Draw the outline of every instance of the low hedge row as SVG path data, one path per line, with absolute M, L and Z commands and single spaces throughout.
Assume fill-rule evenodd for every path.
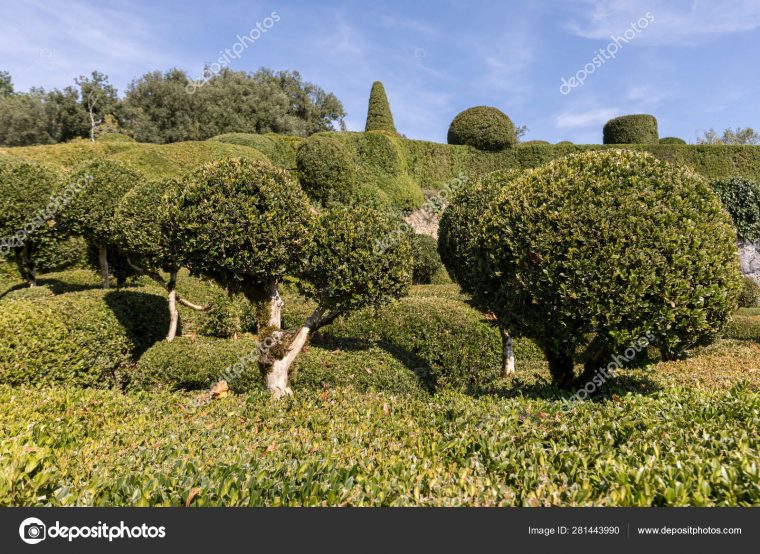
M 455 392 L 418 398 L 344 388 L 300 393 L 292 402 L 272 403 L 264 391 L 216 400 L 194 411 L 186 409 L 198 393 L 133 393 L 65 388 L 37 389 L 0 386 L 0 506 L 252 506 L 684 506 L 759 505 L 760 481 L 756 464 L 760 442 L 760 394 L 744 385 L 725 390 L 672 388 L 647 395 L 626 393 L 607 401 L 579 403 L 566 415 L 560 401 L 537 398 L 469 397 Z

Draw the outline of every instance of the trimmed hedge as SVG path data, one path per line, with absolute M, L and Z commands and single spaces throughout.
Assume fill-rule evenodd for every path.
M 245 146 L 255 149 L 265 154 L 270 160 L 273 165 L 286 169 L 296 169 L 296 154 L 297 146 L 304 140 L 299 137 L 291 137 L 298 140 L 283 140 L 283 136 L 272 133 L 263 135 L 250 133 L 228 133 L 214 136 L 208 141 Z
M 662 144 L 673 144 L 686 145 L 687 143 L 686 141 L 680 138 L 674 137 L 665 137 L 659 139 L 659 143 Z
M 482 151 L 498 151 L 513 147 L 517 143 L 516 134 L 514 125 L 509 117 L 497 108 L 486 106 L 477 106 L 463 111 L 454 118 L 449 127 L 447 141 L 450 145 L 468 145 Z
M 361 341 L 373 341 L 393 352 L 433 388 L 448 387 L 471 390 L 476 390 L 489 384 L 500 375 L 501 339 L 497 328 L 485 320 L 482 314 L 458 300 L 423 296 L 412 296 L 378 310 L 364 310 L 334 323 L 324 329 L 324 333 L 335 337 L 352 338 Z M 543 359 L 540 351 L 531 341 L 518 339 L 514 346 L 518 367 L 525 361 L 539 361 Z
M 742 308 L 749 308 L 760 307 L 760 285 L 752 278 L 745 276 L 743 278 L 743 285 L 741 293 L 739 297 L 739 306 Z
M 633 115 L 625 115 L 610 120 L 604 125 L 603 132 L 603 144 L 646 144 L 659 142 L 657 125 L 657 121 L 655 117 L 647 114 L 637 114 Z
M 433 238 L 427 235 L 419 234 L 414 234 L 412 241 L 412 249 L 413 265 L 412 280 L 413 284 L 430 284 L 435 276 L 443 267 L 437 248 L 437 241 Z
M 368 109 L 368 113 L 365 127 L 365 131 L 383 131 L 396 134 L 396 129 L 384 87 L 380 80 L 373 83 L 370 94 Z
M 326 204 L 333 202 L 347 202 L 355 195 L 356 183 L 356 165 L 351 155 L 342 143 L 326 135 L 314 135 L 305 140 L 298 149 L 296 159 L 301 185 L 310 198 Z
M 92 290 L 63 295 L 39 297 L 33 299 L 3 300 L 0 312 L 0 383 L 15 385 L 51 385 L 56 384 L 101 387 L 110 387 L 119 382 L 121 372 L 149 346 L 163 337 L 168 324 L 166 300 L 159 296 L 141 292 Z
M 754 180 L 737 177 L 714 180 L 712 186 L 731 216 L 740 238 L 749 242 L 754 242 L 760 239 L 760 183 Z

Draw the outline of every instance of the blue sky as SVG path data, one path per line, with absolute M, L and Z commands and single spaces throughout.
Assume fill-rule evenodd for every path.
M 220 1 L 187 0 L 172 2 L 133 0 L 129 2 L 77 0 L 0 0 L 0 68 L 11 72 L 17 89 L 65 87 L 78 75 L 97 69 L 108 74 L 121 93 L 132 78 L 151 70 L 181 67 L 196 76 L 223 51 L 275 11 L 280 19 L 230 64 L 234 70 L 254 70 L 262 66 L 278 69 L 297 69 L 305 78 L 336 94 L 345 105 L 349 130 L 363 130 L 368 93 L 374 79 L 384 82 L 399 131 L 409 137 L 445 142 L 447 126 L 457 112 L 474 105 L 493 105 L 505 111 L 515 123 L 529 126 L 527 138 L 582 143 L 601 142 L 601 127 L 608 118 L 627 113 L 653 113 L 659 120 L 661 136 L 679 136 L 692 143 L 699 129 L 760 125 L 760 0 L 671 1 L 667 2 L 616 0 L 477 2 L 445 1 Z M 592 61 L 599 51 L 649 13 L 651 21 L 618 49 L 614 59 L 605 59 L 583 83 L 563 95 L 560 84 Z

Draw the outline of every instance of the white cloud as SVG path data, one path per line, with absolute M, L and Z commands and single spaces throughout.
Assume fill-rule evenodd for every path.
M 578 111 L 574 110 L 564 112 L 558 115 L 556 119 L 556 128 L 581 128 L 593 126 L 598 126 L 604 123 L 619 113 L 619 109 L 614 106 L 609 108 L 597 108 L 586 111 Z
M 691 43 L 714 36 L 754 30 L 760 27 L 760 2 L 753 0 L 675 0 L 665 3 L 652 0 L 639 1 L 633 0 L 584 0 L 576 9 L 573 19 L 565 25 L 576 35 L 591 39 L 609 39 L 611 35 L 620 35 L 633 23 L 650 12 L 655 19 L 641 34 L 641 43 L 665 43 L 682 42 Z

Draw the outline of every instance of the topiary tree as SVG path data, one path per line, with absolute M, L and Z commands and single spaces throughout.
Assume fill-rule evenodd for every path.
M 675 144 L 686 145 L 687 143 L 686 141 L 680 138 L 674 137 L 666 137 L 659 139 L 659 143 L 662 144 Z
M 441 259 L 437 250 L 437 242 L 434 238 L 427 235 L 419 234 L 414 234 L 412 241 L 413 276 L 412 278 L 413 284 L 430 284 L 434 275 L 440 270 L 442 266 Z
M 749 242 L 754 242 L 760 239 L 760 184 L 753 180 L 740 177 L 732 177 L 725 179 L 718 179 L 711 182 L 712 186 L 732 218 L 740 239 Z
M 302 187 L 309 197 L 324 204 L 337 201 L 346 202 L 352 197 L 356 184 L 356 164 L 348 150 L 337 140 L 328 136 L 320 135 L 313 135 L 304 141 L 297 151 L 296 159 Z
M 96 159 L 85 163 L 76 169 L 70 178 L 74 181 L 83 184 L 82 190 L 62 209 L 60 220 L 64 227 L 70 232 L 81 235 L 97 248 L 103 288 L 109 288 L 109 280 L 108 247 L 117 243 L 117 227 L 115 217 L 116 210 L 123 196 L 144 179 L 138 172 L 119 162 L 106 159 Z
M 650 144 L 659 142 L 657 123 L 655 116 L 644 114 L 634 114 L 621 116 L 611 119 L 604 125 L 603 132 L 603 144 Z
M 517 142 L 514 124 L 508 116 L 496 108 L 485 106 L 478 106 L 463 111 L 454 118 L 448 130 L 448 143 L 455 145 L 468 145 L 484 151 L 500 151 L 514 146 Z
M 176 290 L 177 276 L 181 267 L 182 245 L 177 236 L 174 213 L 175 208 L 169 196 L 181 187 L 176 179 L 149 180 L 139 183 L 123 197 L 115 213 L 116 241 L 128 264 L 136 272 L 146 274 L 168 290 L 169 328 L 166 339 L 171 342 L 176 336 L 179 322 L 178 302 L 197 311 L 206 309 L 181 298 Z M 158 271 L 168 272 L 169 278 L 166 282 Z
M 474 259 L 483 258 L 480 266 L 466 261 L 464 273 L 475 277 L 471 285 L 510 330 L 533 339 L 545 353 L 554 383 L 563 388 L 602 384 L 607 371 L 620 366 L 619 356 L 631 349 L 634 353 L 650 343 L 656 345 L 666 359 L 684 355 L 689 348 L 711 342 L 734 310 L 741 283 L 735 249 L 736 236 L 729 218 L 705 180 L 686 169 L 671 166 L 647 154 L 632 151 L 608 150 L 571 155 L 531 170 L 514 181 L 505 176 L 495 198 L 488 202 L 474 236 Z M 574 363 L 584 364 L 582 375 L 575 377 Z
M 14 259 L 22 277 L 31 287 L 36 285 L 37 265 L 35 259 L 36 253 L 42 250 L 51 240 L 55 240 L 56 231 L 53 218 L 60 201 L 53 202 L 53 195 L 58 187 L 59 179 L 57 175 L 37 164 L 16 159 L 6 156 L 0 156 L 0 257 Z
M 201 166 L 183 178 L 181 188 L 167 199 L 177 208 L 172 212 L 175 238 L 182 247 L 182 260 L 192 272 L 210 277 L 232 293 L 241 292 L 251 302 L 259 306 L 262 312 L 258 320 L 265 325 L 277 328 L 281 327 L 281 310 L 283 303 L 279 294 L 279 286 L 285 278 L 298 272 L 304 263 L 304 251 L 308 243 L 308 234 L 314 217 L 306 195 L 287 171 L 272 167 L 269 163 L 240 159 L 228 159 Z
M 387 97 L 383 84 L 379 81 L 375 81 L 372 86 L 370 94 L 367 118 L 365 127 L 365 131 L 385 131 L 395 134 L 397 133 Z
M 448 206 L 442 215 L 439 226 L 438 249 L 442 261 L 453 281 L 457 283 L 464 292 L 472 297 L 475 305 L 485 312 L 492 313 L 495 300 L 492 295 L 499 288 L 500 282 L 492 272 L 488 271 L 488 254 L 482 250 L 480 239 L 482 232 L 481 219 L 486 209 L 497 197 L 501 190 L 508 187 L 522 173 L 518 170 L 501 170 L 486 175 L 477 180 L 468 182 L 457 190 Z M 497 316 L 502 342 L 502 376 L 514 373 L 515 365 L 511 336 L 508 329 Z M 488 283 L 483 279 L 492 279 Z

